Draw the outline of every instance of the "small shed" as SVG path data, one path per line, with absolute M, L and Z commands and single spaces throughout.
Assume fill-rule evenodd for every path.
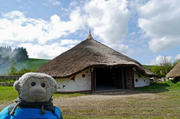
M 55 78 L 58 84 L 58 88 L 57 92 L 93 92 L 97 90 L 118 89 L 131 89 L 139 87 L 142 87 L 150 85 L 149 77 L 158 76 L 152 72 L 141 65 L 140 63 L 133 59 L 116 51 L 113 49 L 93 39 L 90 32 L 88 37 L 83 41 L 74 47 L 58 56 L 45 64 L 39 68 L 36 72 L 40 72 L 48 74 Z
M 166 78 L 173 79 L 174 82 L 176 82 L 180 81 L 180 62 L 171 70 L 170 71 L 166 76 Z

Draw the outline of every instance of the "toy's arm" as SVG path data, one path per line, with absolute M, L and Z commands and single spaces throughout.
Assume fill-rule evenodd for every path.
M 8 112 L 8 108 L 9 106 L 5 108 L 0 112 L 0 118 L 3 119 L 10 119 L 11 117 L 11 116 Z
M 58 119 L 63 119 L 62 114 L 59 108 L 57 107 L 55 107 L 55 113 L 54 113 L 57 118 Z

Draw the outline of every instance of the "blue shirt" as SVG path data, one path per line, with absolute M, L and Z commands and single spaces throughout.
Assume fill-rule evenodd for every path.
M 46 113 L 45 114 L 41 114 L 41 109 L 31 108 L 18 108 L 16 109 L 14 115 L 12 115 L 14 116 L 10 115 L 11 110 L 12 112 L 12 107 L 10 110 L 10 106 L 12 105 L 9 105 L 0 112 L 0 119 L 63 119 L 59 108 L 57 107 L 55 107 L 55 112 L 53 113 L 52 111 L 46 110 Z

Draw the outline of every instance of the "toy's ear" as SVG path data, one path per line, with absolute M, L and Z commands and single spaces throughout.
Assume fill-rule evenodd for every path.
M 20 90 L 20 84 L 19 86 L 20 82 L 19 81 L 15 81 L 13 85 L 14 89 L 18 91 Z

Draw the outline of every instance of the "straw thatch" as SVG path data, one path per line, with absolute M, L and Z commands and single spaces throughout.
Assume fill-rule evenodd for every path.
M 167 78 L 171 78 L 180 77 L 180 62 L 171 70 L 170 71 L 166 76 Z
M 143 67 L 140 63 L 135 60 L 128 57 L 114 50 L 107 46 L 100 43 L 92 38 L 91 34 L 90 33 L 86 40 L 82 41 L 82 42 L 71 49 L 63 53 L 45 64 L 39 68 L 36 72 L 40 72 L 48 74 L 52 76 L 53 77 L 68 77 L 78 73 L 83 70 L 90 67 L 104 67 L 108 66 L 115 67 L 133 67 L 144 75 L 153 76 L 157 76 L 149 70 Z

